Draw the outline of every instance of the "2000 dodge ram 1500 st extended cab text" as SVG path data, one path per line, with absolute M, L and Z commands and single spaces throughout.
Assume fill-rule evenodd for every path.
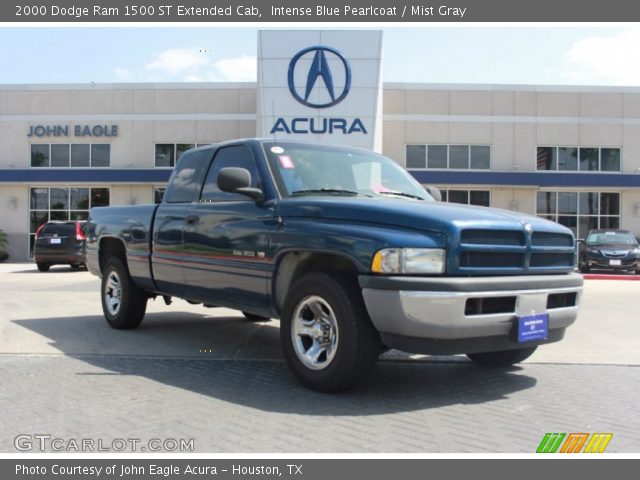
M 185 152 L 172 173 L 162 204 L 93 208 L 87 226 L 86 262 L 91 272 L 102 277 L 101 292 L 103 310 L 109 324 L 116 329 L 136 328 L 142 321 L 148 299 L 158 296 L 241 310 L 249 320 L 280 319 L 282 349 L 290 368 L 304 385 L 320 391 L 340 391 L 352 386 L 373 367 L 385 347 L 426 354 L 465 354 L 480 365 L 507 366 L 528 358 L 539 345 L 560 340 L 577 315 L 583 280 L 574 270 L 574 239 L 571 231 L 555 223 L 516 212 L 438 202 L 402 168 L 388 158 L 365 150 L 280 141 L 251 139 L 226 142 Z

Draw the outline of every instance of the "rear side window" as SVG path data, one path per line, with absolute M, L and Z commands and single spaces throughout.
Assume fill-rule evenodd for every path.
M 204 170 L 212 153 L 211 149 L 201 150 L 183 154 L 176 167 L 164 197 L 168 203 L 181 203 L 190 202 L 196 199 L 200 190 Z
M 42 232 L 41 236 L 58 236 L 60 237 L 75 236 L 75 224 L 68 224 L 49 224 L 45 226 Z
M 251 186 L 255 188 L 260 186 L 259 174 L 256 163 L 250 148 L 245 145 L 236 145 L 219 149 L 216 154 L 205 181 L 202 193 L 201 200 L 206 202 L 219 201 L 251 201 L 247 196 L 235 193 L 223 192 L 217 187 L 217 180 L 220 170 L 227 167 L 237 167 L 247 169 L 251 175 L 252 182 Z

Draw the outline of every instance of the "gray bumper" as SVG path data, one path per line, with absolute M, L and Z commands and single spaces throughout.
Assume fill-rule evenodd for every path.
M 465 353 L 523 347 L 514 338 L 514 327 L 517 318 L 521 316 L 547 312 L 549 316 L 549 339 L 536 343 L 547 343 L 561 339 L 565 329 L 575 321 L 578 312 L 583 281 L 579 274 L 562 275 L 459 278 L 434 278 L 360 276 L 359 280 L 367 310 L 374 324 L 388 346 L 423 353 Z M 493 299 L 500 299 L 500 313 L 484 313 L 479 309 L 470 308 L 469 301 L 475 305 L 490 304 Z M 556 301 L 559 297 L 563 300 L 569 299 L 568 305 Z

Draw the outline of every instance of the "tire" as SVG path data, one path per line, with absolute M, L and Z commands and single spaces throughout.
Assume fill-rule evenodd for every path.
M 41 272 L 45 272 L 49 271 L 50 267 L 50 265 L 49 264 L 41 263 L 37 263 L 37 269 Z
M 75 270 L 79 270 L 81 267 L 81 265 L 79 264 L 71 264 L 70 267 Z
M 270 321 L 270 317 L 266 317 L 242 311 L 243 316 L 244 315 L 245 319 L 254 322 Z
M 537 346 L 530 347 L 511 350 L 493 352 L 479 353 L 471 353 L 467 354 L 467 357 L 480 366 L 491 367 L 508 367 L 521 362 L 531 356 L 536 351 Z
M 353 387 L 374 368 L 380 352 L 381 344 L 379 336 L 368 315 L 358 286 L 354 279 L 341 273 L 310 273 L 304 275 L 294 282 L 285 301 L 281 319 L 281 340 L 284 356 L 293 373 L 304 386 L 313 390 L 326 393 L 343 391 Z M 312 349 L 316 350 L 316 355 L 310 354 Z
M 580 266 L 579 269 L 581 273 L 588 273 L 590 272 L 590 268 L 587 266 Z
M 101 289 L 102 308 L 106 319 L 110 326 L 115 329 L 132 329 L 138 327 L 144 318 L 148 298 L 145 291 L 136 286 L 130 276 L 126 267 L 120 258 L 115 257 L 108 260 L 103 271 Z

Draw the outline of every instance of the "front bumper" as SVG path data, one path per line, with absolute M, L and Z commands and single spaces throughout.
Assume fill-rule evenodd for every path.
M 389 277 L 365 275 L 358 277 L 368 314 L 387 346 L 415 353 L 448 354 L 506 350 L 556 341 L 562 338 L 565 329 L 575 321 L 578 312 L 583 282 L 581 275 L 573 274 L 554 275 L 499 277 L 451 277 L 445 278 Z M 549 335 L 545 340 L 523 344 L 517 342 L 514 332 L 517 317 L 545 312 L 549 314 Z

